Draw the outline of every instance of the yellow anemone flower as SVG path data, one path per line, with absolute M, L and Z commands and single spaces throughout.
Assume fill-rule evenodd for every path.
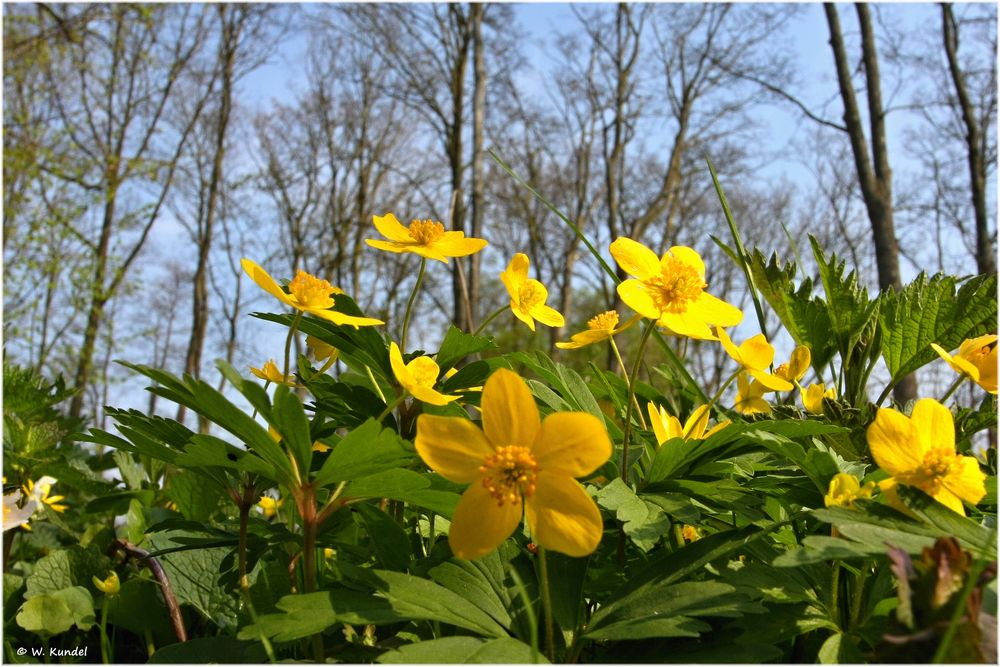
M 280 498 L 276 499 L 266 495 L 261 497 L 257 505 L 263 512 L 264 518 L 269 519 L 277 514 L 278 509 L 282 507 L 284 503 L 284 499 Z
M 892 492 L 897 483 L 917 487 L 957 513 L 965 515 L 962 500 L 975 504 L 986 494 L 984 474 L 975 458 L 956 454 L 953 418 L 949 409 L 933 399 L 926 398 L 915 402 L 910 418 L 893 409 L 881 408 L 867 431 L 867 439 L 872 455 L 879 466 L 891 476 L 891 480 L 880 483 L 882 490 Z
M 998 367 L 997 334 L 989 334 L 982 336 L 965 340 L 960 346 L 957 354 L 953 356 L 936 344 L 932 343 L 931 347 L 959 374 L 967 376 L 991 394 L 997 394 L 998 388 L 997 373 Z
M 774 349 L 767 341 L 763 334 L 758 334 L 746 340 L 738 348 L 733 342 L 723 328 L 717 327 L 718 338 L 729 356 L 733 359 L 766 389 L 772 391 L 785 391 L 790 390 L 794 387 L 790 382 L 766 371 L 772 362 L 774 355 Z
M 674 246 L 660 258 L 650 249 L 631 239 L 620 237 L 610 245 L 610 250 L 618 265 L 635 278 L 627 279 L 617 286 L 617 291 L 623 302 L 643 316 L 657 321 L 658 325 L 677 335 L 706 340 L 716 340 L 709 326 L 734 326 L 743 319 L 742 310 L 705 292 L 705 266 L 699 254 L 689 247 Z
M 415 448 L 428 466 L 453 482 L 470 485 L 457 505 L 450 528 L 449 539 L 453 552 L 462 559 L 476 559 L 489 553 L 513 533 L 524 514 L 534 543 L 578 558 L 590 554 L 598 547 L 603 531 L 602 517 L 594 501 L 575 478 L 589 474 L 611 457 L 612 445 L 605 426 L 595 415 L 579 412 L 555 412 L 542 419 L 526 382 L 509 369 L 498 369 L 487 380 L 481 398 L 482 430 L 468 419 L 423 414 L 418 417 Z
M 805 374 L 811 362 L 811 353 L 809 348 L 804 346 L 797 346 L 790 356 L 789 361 L 778 366 L 773 374 L 782 379 L 792 383 L 797 383 Z
M 692 542 L 700 539 L 700 532 L 696 526 L 685 524 L 683 524 L 681 533 L 683 538 L 686 542 Z
M 334 363 L 339 356 L 339 350 L 333 346 L 312 335 L 308 335 L 306 341 L 307 348 L 312 350 L 314 356 L 317 361 L 329 360 Z
M 284 376 L 277 366 L 273 359 L 269 359 L 261 368 L 250 367 L 250 372 L 255 376 L 269 382 L 277 384 L 284 384 L 290 386 L 295 386 L 294 382 Z
M 598 314 L 587 322 L 587 330 L 572 335 L 569 342 L 556 342 L 556 347 L 562 349 L 575 349 L 606 340 L 630 327 L 637 322 L 640 316 L 635 316 L 619 327 L 619 314 L 612 310 Z
M 813 414 L 823 414 L 825 410 L 823 403 L 823 398 L 828 398 L 832 399 L 836 398 L 836 389 L 832 385 L 828 390 L 822 382 L 817 384 L 812 384 L 804 390 L 800 390 L 803 404 L 806 410 Z
M 364 240 L 369 246 L 395 253 L 413 253 L 428 259 L 438 260 L 448 264 L 448 257 L 464 257 L 482 250 L 487 244 L 487 240 L 470 237 L 466 238 L 463 231 L 446 231 L 442 223 L 430 220 L 413 220 L 408 228 L 403 226 L 391 212 L 383 216 L 373 216 L 373 221 L 376 228 L 387 240 Z
M 830 481 L 827 493 L 824 497 L 825 507 L 838 506 L 851 508 L 857 499 L 870 499 L 875 487 L 874 482 L 869 481 L 862 486 L 856 476 L 846 473 L 837 473 Z
M 515 316 L 529 326 L 530 330 L 535 331 L 535 320 L 551 327 L 561 327 L 566 323 L 563 317 L 558 311 L 544 304 L 549 293 L 542 283 L 528 277 L 530 261 L 524 253 L 516 253 L 506 270 L 499 275 L 511 298 L 511 308 Z
M 719 431 L 731 422 L 727 421 L 718 424 L 706 432 L 709 416 L 708 405 L 696 406 L 682 428 L 678 418 L 669 414 L 665 408 L 649 401 L 647 409 L 658 446 L 673 438 L 700 440 L 704 439 Z
M 336 325 L 349 325 L 355 327 L 381 325 L 383 321 L 371 318 L 352 316 L 331 309 L 335 306 L 334 295 L 345 293 L 341 289 L 300 269 L 289 284 L 287 294 L 268 273 L 252 260 L 245 258 L 240 262 L 244 270 L 256 284 L 283 303 L 293 308 L 329 321 Z
M 120 581 L 116 572 L 112 570 L 106 579 L 102 580 L 92 575 L 92 582 L 97 589 L 108 595 L 115 595 L 119 593 L 120 589 Z
M 422 402 L 440 406 L 455 400 L 460 397 L 441 394 L 433 389 L 440 373 L 438 363 L 426 356 L 421 356 L 413 359 L 405 365 L 400 349 L 395 342 L 391 342 L 389 353 L 390 361 L 393 372 L 397 380 L 407 392 Z
M 736 411 L 744 415 L 757 414 L 766 414 L 772 411 L 771 405 L 762 396 L 769 390 L 757 381 L 751 383 L 747 372 L 740 372 L 737 378 L 738 390 L 734 407 Z
M 51 489 L 57 480 L 49 476 L 44 476 L 36 483 L 29 479 L 26 485 L 22 487 L 24 494 L 30 498 L 34 499 L 40 505 L 46 505 L 53 510 L 60 513 L 65 512 L 68 506 L 59 503 L 66 497 L 61 495 L 50 496 Z

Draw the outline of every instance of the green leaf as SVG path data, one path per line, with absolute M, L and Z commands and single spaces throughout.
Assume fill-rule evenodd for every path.
M 637 547 L 644 552 L 649 551 L 660 539 L 672 524 L 659 507 L 638 497 L 634 491 L 618 477 L 598 492 L 596 499 L 600 506 L 615 512 L 616 518 L 624 524 L 623 529 Z
M 531 647 L 514 638 L 504 638 L 488 640 L 471 637 L 455 636 L 407 644 L 383 654 L 377 658 L 377 662 L 385 664 L 525 664 L 535 662 L 543 664 L 549 664 L 547 660 L 540 654 L 533 660 Z
M 442 372 L 446 371 L 451 368 L 457 363 L 469 355 L 488 350 L 496 350 L 497 346 L 491 337 L 468 335 L 451 324 L 436 356 L 436 361 Z
M 997 288 L 996 275 L 980 275 L 967 280 L 955 291 L 960 281 L 950 276 L 937 274 L 929 278 L 923 273 L 899 292 L 886 292 L 882 298 L 884 302 L 880 316 L 880 325 L 884 339 L 883 356 L 894 382 L 938 357 L 929 344 L 935 343 L 947 350 L 957 348 L 964 339 L 995 330 L 997 317 Z
M 286 385 L 279 385 L 275 391 L 271 422 L 281 436 L 285 445 L 295 458 L 299 470 L 308 471 L 311 465 L 313 440 L 310 435 L 310 424 L 300 400 Z
M 26 580 L 25 598 L 29 599 L 42 594 L 49 594 L 78 585 L 91 586 L 91 579 L 95 576 L 103 580 L 111 566 L 109 559 L 95 547 L 85 549 L 77 545 L 66 548 L 56 551 L 40 559 L 35 565 L 31 573 Z
M 207 664 L 211 663 L 226 664 L 263 664 L 268 660 L 261 643 L 252 641 L 243 641 L 227 636 L 192 638 L 185 642 L 174 643 L 159 649 L 148 659 L 148 664 Z
M 176 505 L 177 509 L 185 519 L 207 524 L 214 513 L 223 497 L 221 489 L 217 486 L 205 483 L 204 477 L 190 471 L 181 469 L 174 472 L 169 478 L 169 485 L 166 490 L 166 494 Z
M 475 561 L 468 561 L 457 559 L 452 559 L 431 569 L 428 573 L 433 581 L 456 593 L 488 614 L 498 623 L 506 628 L 510 627 L 512 620 L 507 610 L 511 601 L 502 599 L 493 583 L 484 574 Z
M 235 446 L 217 437 L 206 434 L 199 434 L 193 436 L 183 452 L 176 459 L 175 463 L 179 466 L 189 469 L 210 468 L 225 468 L 253 473 L 268 479 L 277 481 L 274 468 L 257 454 Z
M 27 600 L 22 606 L 16 617 L 16 621 L 19 626 L 29 631 L 45 636 L 52 636 L 69 630 L 74 624 L 74 615 L 67 603 L 62 599 L 53 595 L 45 594 Z
M 333 448 L 314 479 L 316 486 L 325 486 L 334 482 L 358 480 L 364 477 L 405 466 L 413 459 L 413 454 L 404 447 L 403 442 L 394 430 L 382 428 L 380 424 L 373 419 L 369 419 L 336 443 L 326 441 Z
M 354 516 L 366 529 L 376 560 L 383 568 L 398 571 L 404 571 L 408 568 L 412 554 L 408 534 L 396 521 L 385 512 L 375 507 L 362 503 L 353 504 Z
M 839 261 L 834 253 L 827 259 L 820 244 L 814 237 L 810 236 L 810 240 L 824 289 L 828 315 L 830 320 L 830 333 L 838 340 L 838 348 L 845 361 L 851 357 L 851 352 L 878 311 L 879 300 L 871 301 L 867 291 L 860 281 L 857 272 L 853 269 L 845 278 L 846 261 Z
M 166 606 L 162 600 L 158 583 L 153 580 L 142 577 L 133 577 L 122 582 L 119 594 L 109 598 L 108 624 L 123 628 L 141 637 L 148 629 L 157 645 L 177 641 L 171 624 Z
M 818 659 L 821 664 L 862 664 L 866 662 L 864 657 L 850 637 L 842 633 L 834 633 L 825 640 L 818 653 Z
M 435 512 L 450 520 L 460 497 L 457 493 L 443 488 L 448 483 L 434 475 L 422 475 L 412 470 L 398 469 L 387 470 L 364 477 L 351 482 L 344 491 L 344 496 L 352 498 L 386 498 L 403 501 Z
M 338 623 L 361 624 L 386 624 L 407 620 L 406 616 L 394 610 L 389 601 L 379 597 L 375 597 L 369 592 L 339 588 L 328 591 L 291 595 L 281 598 L 277 606 L 283 613 L 260 615 L 256 624 L 243 627 L 238 634 L 238 639 L 257 640 L 261 631 L 270 638 L 277 641 L 290 641 L 321 632 Z

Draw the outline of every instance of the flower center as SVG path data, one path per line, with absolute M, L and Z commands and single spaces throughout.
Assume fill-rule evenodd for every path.
M 536 461 L 529 448 L 521 446 L 507 446 L 499 448 L 485 459 L 478 472 L 483 475 L 482 483 L 501 507 L 506 501 L 515 504 L 520 503 L 523 497 L 530 497 L 534 492 L 538 469 Z
M 619 316 L 617 312 L 612 310 L 601 313 L 590 319 L 587 323 L 588 329 L 593 330 L 613 330 L 617 325 L 619 321 Z
M 967 356 L 968 361 L 976 365 L 985 357 L 987 357 L 992 351 L 995 344 L 991 344 L 972 351 Z
M 651 296 L 656 307 L 662 312 L 677 314 L 685 312 L 689 304 L 698 298 L 707 285 L 694 267 L 672 256 L 668 256 L 661 263 L 661 274 L 650 278 L 644 281 L 647 291 Z
M 535 306 L 542 304 L 546 298 L 546 294 L 538 282 L 529 280 L 520 286 L 518 293 L 518 299 L 522 308 L 526 309 L 530 309 Z
M 430 244 L 443 236 L 445 232 L 444 226 L 441 222 L 437 222 L 429 220 L 413 220 L 410 224 L 408 229 L 411 237 L 418 243 L 424 245 Z
M 926 453 L 920 466 L 905 476 L 900 476 L 901 482 L 915 486 L 929 493 L 934 493 L 939 487 L 942 481 L 949 476 L 959 472 L 961 465 L 961 457 L 948 447 L 940 447 L 932 449 Z
M 428 357 L 419 357 L 411 361 L 407 367 L 415 383 L 420 386 L 431 387 L 436 383 L 440 371 L 438 366 L 433 360 Z
M 290 293 L 302 308 L 327 309 L 334 305 L 333 294 L 343 294 L 342 290 L 331 285 L 328 281 L 320 279 L 300 269 L 289 285 Z

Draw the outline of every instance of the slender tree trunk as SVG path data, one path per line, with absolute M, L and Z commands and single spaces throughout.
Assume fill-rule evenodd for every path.
M 470 37 L 468 22 L 459 5 L 452 4 L 447 8 L 457 28 L 462 34 L 458 37 L 461 42 L 451 73 L 451 118 L 446 139 L 446 152 L 448 156 L 452 194 L 451 201 L 451 230 L 466 231 L 464 222 L 465 212 L 463 188 L 463 119 L 465 92 L 465 84 Z M 452 271 L 453 319 L 455 326 L 463 330 L 469 330 L 465 305 L 465 291 L 459 266 L 460 259 L 456 259 Z
M 865 74 L 873 160 L 870 156 L 851 77 L 851 72 L 835 4 L 825 3 L 824 8 L 828 24 L 841 96 L 844 106 L 844 120 L 853 154 L 860 187 L 872 229 L 880 289 L 902 289 L 898 258 L 898 246 L 893 223 L 892 176 L 889 165 L 876 45 L 867 4 L 859 3 L 855 5 L 861 33 L 861 48 Z M 895 400 L 901 404 L 916 397 L 917 387 L 915 377 L 911 375 L 902 379 L 893 392 Z
M 485 200 L 484 147 L 484 135 L 487 74 L 485 64 L 484 46 L 482 26 L 485 4 L 475 3 L 470 5 L 470 18 L 472 25 L 474 73 L 473 120 L 472 189 L 471 222 L 470 236 L 479 238 L 482 234 Z M 469 280 L 468 293 L 470 304 L 470 311 L 474 319 L 479 318 L 478 307 L 480 288 L 480 254 L 476 253 L 469 258 Z
M 989 232 L 985 193 L 986 187 L 986 173 L 980 129 L 965 83 L 965 78 L 958 60 L 958 31 L 951 5 L 942 2 L 941 6 L 942 14 L 943 39 L 952 81 L 954 85 L 963 122 L 965 126 L 972 201 L 975 215 L 976 241 L 976 258 L 978 271 L 982 274 L 997 272 L 996 263 Z

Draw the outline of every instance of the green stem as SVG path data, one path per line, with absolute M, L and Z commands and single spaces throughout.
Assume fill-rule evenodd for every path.
M 643 356 L 644 349 L 651 333 L 655 326 L 655 321 L 650 320 L 643 333 L 637 350 L 632 372 L 628 384 L 629 401 L 626 410 L 623 439 L 621 471 L 623 481 L 628 484 L 628 452 L 632 431 L 632 418 L 633 404 L 637 402 L 635 398 L 635 387 Z
M 106 630 L 109 604 L 109 596 L 105 594 L 102 600 L 102 604 L 100 628 L 100 643 L 102 664 L 111 664 L 111 649 Z
M 538 544 L 538 553 L 540 569 L 540 583 L 542 590 L 542 597 L 543 611 L 545 619 L 546 639 L 546 655 L 549 661 L 554 663 L 555 659 L 554 630 L 554 626 L 550 586 L 548 573 L 546 551 L 544 547 Z
M 383 393 L 378 383 L 375 378 L 371 368 L 365 365 L 365 369 L 374 389 L 379 397 L 383 402 L 387 402 Z
M 253 504 L 253 487 L 246 487 L 244 495 L 239 507 L 238 560 L 239 584 L 242 596 L 252 623 L 258 630 L 258 637 L 271 663 L 277 662 L 273 647 L 264 631 L 259 625 L 255 607 L 252 601 L 247 573 L 246 546 L 249 514 Z
M 838 628 L 842 628 L 841 617 L 839 607 L 839 578 L 841 566 L 839 561 L 834 561 L 831 577 L 831 590 L 830 609 L 831 619 Z
M 943 404 L 950 398 L 966 379 L 968 377 L 964 374 L 960 374 L 954 382 L 949 388 L 939 402 Z
M 409 324 L 415 299 L 423 280 L 426 266 L 426 258 L 422 257 L 416 281 L 414 287 L 408 300 L 404 316 L 400 340 L 400 349 L 404 352 L 407 350 L 406 346 Z
M 287 381 L 289 377 L 290 355 L 291 345 L 294 335 L 296 332 L 303 316 L 303 311 L 297 311 L 286 339 L 284 354 L 284 361 L 283 380 Z
M 859 621 L 865 585 L 869 568 L 863 564 L 855 578 L 855 582 L 852 599 L 849 622 L 849 629 L 854 629 L 857 625 Z
M 491 322 L 497 317 L 504 312 L 508 310 L 509 306 L 503 306 L 492 313 L 478 326 L 472 334 L 473 336 L 477 335 Z
M 618 362 L 628 387 L 643 429 L 649 428 L 646 423 L 638 400 L 631 388 L 631 383 L 629 379 L 627 369 L 613 336 L 608 339 L 615 356 Z
M 738 369 L 724 382 L 716 393 L 712 398 L 707 405 L 706 413 L 710 416 L 712 407 L 716 404 L 730 384 L 738 377 L 740 370 Z
M 516 586 L 527 616 L 530 635 L 530 641 L 532 660 L 533 665 L 538 663 L 538 648 L 539 642 L 537 622 L 537 617 L 526 588 L 522 580 L 513 565 L 508 562 L 509 573 Z
M 404 391 L 391 403 L 387 405 L 380 415 L 377 417 L 377 421 L 380 423 L 398 406 L 404 401 L 408 394 Z
M 303 563 L 304 587 L 306 593 L 316 592 L 316 538 L 318 526 L 314 519 L 308 520 L 303 519 Z M 322 634 L 318 632 L 311 636 L 311 640 L 314 660 L 320 663 L 324 662 L 324 652 Z

